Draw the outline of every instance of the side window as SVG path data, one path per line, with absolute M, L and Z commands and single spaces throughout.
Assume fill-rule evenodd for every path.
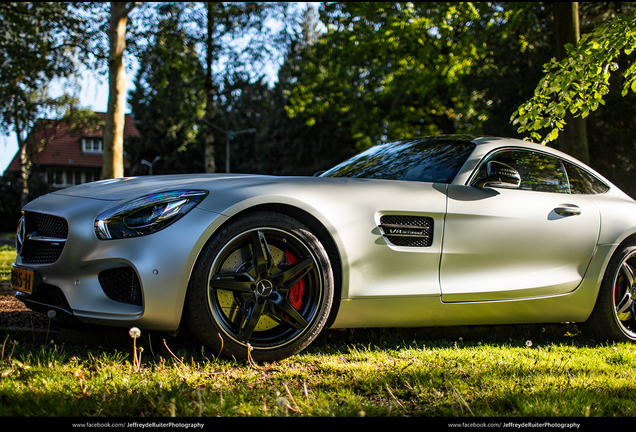
M 607 192 L 609 187 L 584 170 L 568 162 L 564 161 L 563 163 L 565 167 L 568 176 L 570 187 L 570 193 L 575 194 L 601 194 Z
M 560 193 L 569 193 L 568 179 L 563 166 L 560 160 L 554 157 L 548 155 L 527 150 L 504 150 L 494 154 L 483 164 L 478 173 L 476 178 L 486 177 L 487 173 L 487 162 L 494 160 L 510 166 L 518 171 L 521 177 L 521 181 L 519 189 L 533 191 Z

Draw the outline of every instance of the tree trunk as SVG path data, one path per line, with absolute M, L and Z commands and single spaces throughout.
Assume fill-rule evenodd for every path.
M 22 140 L 22 131 L 19 124 L 19 121 L 16 115 L 15 128 L 20 157 L 21 187 L 21 208 L 25 206 L 28 202 L 29 189 L 28 186 L 28 180 L 31 164 L 27 152 L 26 140 Z
M 207 11 L 207 27 L 206 50 L 206 70 L 205 87 L 206 97 L 205 120 L 206 125 L 204 143 L 204 164 L 206 173 L 212 173 L 216 172 L 214 144 L 214 130 L 212 125 L 215 118 L 215 91 L 212 76 L 212 68 L 214 52 L 213 51 L 213 40 L 212 36 L 213 32 L 213 5 L 210 1 L 206 3 Z
M 124 130 L 127 84 L 124 63 L 124 52 L 126 45 L 125 39 L 127 18 L 130 11 L 135 7 L 136 3 L 118 2 L 111 2 L 110 28 L 108 32 L 110 45 L 109 60 L 109 89 L 108 106 L 104 132 L 104 145 L 102 175 L 103 179 L 124 177 L 123 144 L 123 134 Z
M 579 29 L 578 2 L 554 2 L 554 9 L 555 34 L 556 46 L 557 60 L 560 61 L 567 56 L 565 45 L 569 43 L 576 47 L 580 36 Z M 581 117 L 575 117 L 568 113 L 565 118 L 566 123 L 557 143 L 558 148 L 568 154 L 575 157 L 585 163 L 589 163 L 588 141 L 586 127 L 586 120 Z

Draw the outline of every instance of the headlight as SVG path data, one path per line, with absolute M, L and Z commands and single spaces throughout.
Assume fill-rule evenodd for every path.
M 95 233 L 99 239 L 103 240 L 142 236 L 151 234 L 165 228 L 175 222 L 187 213 L 207 196 L 208 191 L 192 190 L 179 190 L 148 195 L 133 200 L 106 211 L 97 217 L 94 224 Z

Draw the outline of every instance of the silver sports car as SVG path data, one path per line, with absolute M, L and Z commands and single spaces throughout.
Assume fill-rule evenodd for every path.
M 272 362 L 303 350 L 324 328 L 401 327 L 563 322 L 577 322 L 590 336 L 604 340 L 636 341 L 636 203 L 595 171 L 567 155 L 546 147 L 512 139 L 459 136 L 439 136 L 380 144 L 315 177 L 295 177 L 229 174 L 154 176 L 108 180 L 67 188 L 38 198 L 24 207 L 16 242 L 18 255 L 11 274 L 18 298 L 35 311 L 66 313 L 86 322 L 175 332 L 186 324 L 204 345 L 236 357 Z

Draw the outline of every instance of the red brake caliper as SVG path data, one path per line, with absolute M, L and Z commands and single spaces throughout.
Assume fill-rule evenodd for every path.
M 304 294 L 305 290 L 305 281 L 300 280 L 291 288 L 288 300 L 291 305 L 298 311 L 302 305 L 302 298 Z M 290 265 L 298 261 L 289 251 L 285 251 L 285 260 L 289 266 Z

